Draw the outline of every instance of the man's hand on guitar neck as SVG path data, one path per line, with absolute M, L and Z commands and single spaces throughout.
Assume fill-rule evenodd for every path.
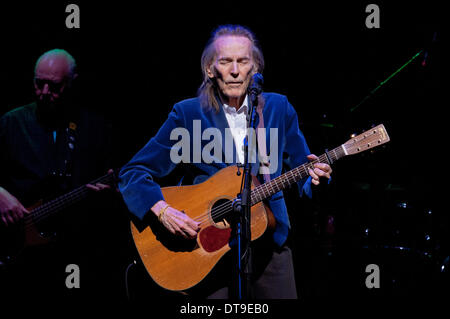
M 150 210 L 157 216 L 159 220 L 172 234 L 181 236 L 187 238 L 195 238 L 199 230 L 199 224 L 184 213 L 172 207 L 167 203 L 162 200 L 156 203 Z M 322 163 L 314 163 L 314 170 L 309 169 L 309 173 L 312 179 L 312 183 L 315 185 L 319 185 L 321 176 L 329 179 L 332 172 L 331 168 L 328 164 Z M 307 156 L 308 160 L 313 161 L 318 159 L 317 155 L 311 154 Z
M 100 183 L 95 183 L 97 184 L 86 184 L 86 187 L 92 190 L 97 192 L 105 189 L 109 189 L 112 188 L 108 185 Z
M 199 223 L 195 221 L 188 216 L 184 213 L 172 207 L 167 203 L 162 200 L 156 203 L 151 209 L 153 213 L 157 216 L 160 221 L 172 234 L 181 236 L 188 239 L 191 239 L 196 237 L 199 230 Z
M 106 184 L 101 183 L 97 183 L 93 184 L 88 183 L 87 185 L 86 183 L 86 187 L 96 192 L 98 192 L 107 189 L 111 189 L 111 186 Z M 109 169 L 107 173 L 108 174 L 112 174 L 114 173 L 113 169 Z M 116 187 L 115 191 L 118 192 L 119 192 L 118 188 Z
M 8 226 L 8 224 L 13 224 L 21 220 L 25 215 L 30 213 L 19 201 L 18 199 L 11 194 L 4 188 L 0 187 L 0 215 L 1 221 L 4 225 Z
M 314 166 L 314 170 L 309 169 L 309 173 L 312 178 L 312 182 L 315 186 L 320 184 L 320 177 L 324 177 L 328 179 L 330 179 L 330 175 L 332 171 L 331 167 L 327 164 L 323 163 L 315 163 Z M 311 154 L 307 156 L 308 160 L 313 161 L 319 159 L 316 155 L 312 154 Z

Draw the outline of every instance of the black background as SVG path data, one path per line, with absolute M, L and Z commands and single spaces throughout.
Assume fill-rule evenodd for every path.
M 298 200 L 293 189 L 286 191 L 293 225 L 292 240 L 300 296 L 334 298 L 342 295 L 413 296 L 445 293 L 447 274 L 439 271 L 449 253 L 447 243 L 448 215 L 441 203 L 443 191 L 438 184 L 447 176 L 444 136 L 446 120 L 442 80 L 445 52 L 442 44 L 446 36 L 442 28 L 443 8 L 430 2 L 419 4 L 377 1 L 381 15 L 380 29 L 368 29 L 365 24 L 367 2 L 340 2 L 311 4 L 283 2 L 246 4 L 230 2 L 179 5 L 174 3 L 107 2 L 95 5 L 86 1 L 73 2 L 80 6 L 80 29 L 68 29 L 65 25 L 67 2 L 1 6 L 1 22 L 0 114 L 33 100 L 32 80 L 35 61 L 42 53 L 53 48 L 64 48 L 74 56 L 78 64 L 83 102 L 108 116 L 114 123 L 118 166 L 125 164 L 157 131 L 175 102 L 194 96 L 201 82 L 200 55 L 212 30 L 220 24 L 243 24 L 253 30 L 260 42 L 266 61 L 264 90 L 286 95 L 298 112 L 300 124 L 312 152 L 319 155 L 326 148 L 334 148 L 349 139 L 351 133 L 360 133 L 374 125 L 384 123 L 392 141 L 382 148 L 344 159 L 335 164 L 332 184 L 320 186 L 311 201 Z M 365 287 L 365 266 L 371 263 L 379 264 L 382 276 L 381 288 L 370 290 Z M 386 78 L 408 61 L 421 50 L 421 54 L 354 111 L 354 107 Z M 326 226 L 330 217 L 334 220 L 334 232 Z M 424 66 L 424 51 L 428 56 Z

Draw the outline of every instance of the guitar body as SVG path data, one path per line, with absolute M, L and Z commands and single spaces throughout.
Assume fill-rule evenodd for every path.
M 169 290 L 181 291 L 192 287 L 204 279 L 225 253 L 231 249 L 230 245 L 233 239 L 232 230 L 227 220 L 227 214 L 222 214 L 231 210 L 231 203 L 237 196 L 240 190 L 242 178 L 236 174 L 237 166 L 229 166 L 221 170 L 204 182 L 198 185 L 162 188 L 162 192 L 166 202 L 180 211 L 184 211 L 190 218 L 202 222 L 197 238 L 189 240 L 179 238 L 171 234 L 157 219 L 154 214 L 147 214 L 143 222 L 137 221 L 131 223 L 132 236 L 142 261 L 147 271 L 156 283 Z M 330 165 L 335 161 L 345 156 L 359 153 L 387 143 L 390 139 L 383 125 L 381 124 L 361 134 L 353 137 L 344 144 L 326 152 L 313 161 L 305 163 L 261 185 L 253 178 L 252 188 L 251 231 L 253 241 L 266 231 L 267 227 L 275 228 L 275 221 L 273 214 L 263 201 L 288 186 L 300 180 L 309 176 L 309 170 L 314 168 L 314 163 L 326 163 Z
M 39 246 L 48 244 L 54 240 L 54 237 L 44 231 L 34 222 L 33 218 L 28 218 L 17 224 L 8 226 L 9 227 L 2 226 L 0 232 L 0 262 L 4 264 L 13 263 L 26 248 Z M 32 211 L 42 205 L 42 201 L 40 201 L 26 209 Z
M 142 261 L 153 280 L 161 286 L 169 290 L 181 291 L 192 287 L 204 279 L 217 263 L 231 248 L 232 229 L 228 221 L 231 216 L 226 214 L 216 217 L 210 211 L 224 211 L 216 208 L 229 205 L 239 194 L 242 177 L 236 174 L 237 166 L 230 166 L 221 170 L 204 182 L 197 185 L 161 188 L 166 202 L 175 208 L 185 213 L 194 220 L 203 215 L 202 222 L 197 238 L 192 240 L 178 238 L 167 230 L 154 218 L 150 225 L 140 229 L 135 223 L 131 223 L 132 236 Z M 271 211 L 260 201 L 251 208 L 251 227 L 252 241 L 264 234 L 269 224 L 272 228 L 275 221 Z M 258 182 L 254 177 L 253 185 Z
M 44 245 L 50 243 L 54 238 L 50 235 L 45 232 L 40 231 L 40 228 L 32 219 L 24 221 L 22 226 L 23 230 L 23 239 L 24 237 L 23 246 L 24 248 L 29 247 Z M 30 212 L 35 209 L 42 205 L 42 201 L 39 201 L 31 207 L 27 208 Z
M 7 226 L 0 224 L 0 266 L 14 262 L 21 253 L 28 247 L 39 246 L 47 244 L 55 240 L 55 231 L 58 227 L 58 220 L 54 218 L 60 212 L 85 198 L 91 192 L 84 184 L 68 193 L 59 196 L 49 201 L 45 201 L 41 200 L 32 206 L 26 209 L 31 213 L 25 216 L 20 222 Z M 114 180 L 114 174 L 110 173 L 90 182 L 90 184 L 101 183 L 112 185 Z

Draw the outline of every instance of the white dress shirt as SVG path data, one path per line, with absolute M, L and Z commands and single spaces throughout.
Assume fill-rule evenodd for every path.
M 240 108 L 236 112 L 236 108 L 230 106 L 224 103 L 223 106 L 224 112 L 230 128 L 236 147 L 237 160 L 243 164 L 244 162 L 244 140 L 246 136 L 247 124 L 246 116 L 248 112 L 248 97 L 247 95 L 244 101 Z

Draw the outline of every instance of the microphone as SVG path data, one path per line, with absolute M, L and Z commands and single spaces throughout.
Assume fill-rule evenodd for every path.
M 258 73 L 256 73 L 252 76 L 252 80 L 249 89 L 249 93 L 255 96 L 258 96 L 262 91 L 262 86 L 264 81 L 263 78 L 262 74 Z

